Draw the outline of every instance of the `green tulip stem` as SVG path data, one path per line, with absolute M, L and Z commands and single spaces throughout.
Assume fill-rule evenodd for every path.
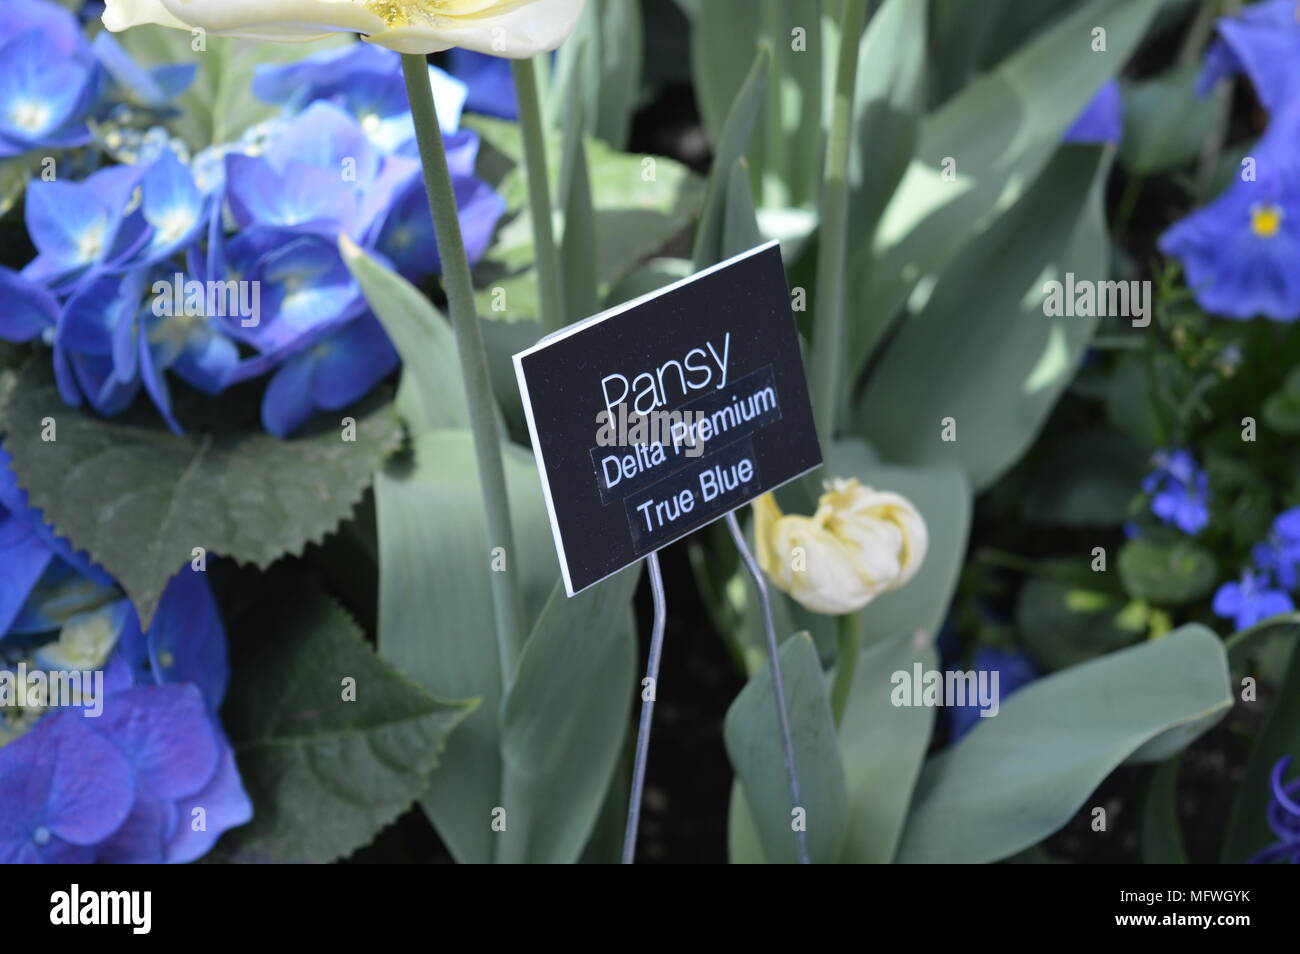
M 861 646 L 860 613 L 849 613 L 836 618 L 837 659 L 831 698 L 833 718 L 836 726 L 840 725 L 850 696 Z
M 555 241 L 542 112 L 535 64 L 532 59 L 513 60 L 512 64 L 524 149 L 529 201 L 539 287 L 540 317 L 544 335 L 553 332 L 567 324 L 565 310 L 558 248 Z
M 835 434 L 835 418 L 840 395 L 841 364 L 844 350 L 845 274 L 848 202 L 847 174 L 852 140 L 859 43 L 865 20 L 866 0 L 845 0 L 840 27 L 840 40 L 823 180 L 814 309 L 812 373 L 813 405 L 819 438 L 824 452 L 829 449 Z
M 495 404 L 451 178 L 424 55 L 403 55 L 402 62 L 443 273 L 443 279 L 468 401 L 470 427 L 475 446 L 481 492 L 484 500 L 489 553 L 499 550 L 518 566 L 511 521 Z M 523 614 L 515 572 L 489 572 L 503 687 L 509 686 L 523 642 Z

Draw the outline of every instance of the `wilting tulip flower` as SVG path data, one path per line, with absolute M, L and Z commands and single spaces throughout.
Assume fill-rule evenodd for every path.
M 142 24 L 156 24 L 188 30 L 201 29 L 213 35 L 294 42 L 317 39 L 331 33 L 348 32 L 361 34 L 370 41 L 405 54 L 424 54 L 457 47 L 518 59 L 554 49 L 573 32 L 586 0 L 107 0 L 103 21 L 108 30 L 118 31 Z
M 854 613 L 881 594 L 905 585 L 916 573 L 927 551 L 928 535 L 924 519 L 910 502 L 896 493 L 876 491 L 853 479 L 836 479 L 827 483 L 814 516 L 784 515 L 770 492 L 755 501 L 755 532 L 760 565 L 776 585 L 811 611 L 832 615 Z

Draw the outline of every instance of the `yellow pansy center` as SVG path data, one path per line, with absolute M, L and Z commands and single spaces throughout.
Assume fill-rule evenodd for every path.
M 1251 229 L 1255 235 L 1265 238 L 1272 238 L 1280 229 L 1284 215 L 1284 211 L 1280 206 L 1270 203 L 1260 203 L 1251 207 Z

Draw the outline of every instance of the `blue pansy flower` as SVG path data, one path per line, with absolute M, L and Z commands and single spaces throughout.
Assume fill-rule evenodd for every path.
M 468 96 L 465 102 L 465 110 L 510 120 L 518 120 L 518 107 L 511 66 L 506 59 L 462 48 L 453 48 L 447 52 L 449 72 L 468 86 Z
M 1281 586 L 1290 591 L 1295 591 L 1300 585 L 1300 506 L 1283 512 L 1275 518 L 1268 539 L 1252 548 L 1252 558 L 1256 566 L 1272 574 Z
M 1249 863 L 1267 863 L 1288 862 L 1294 864 L 1300 863 L 1300 777 L 1287 782 L 1282 781 L 1292 761 L 1291 756 L 1284 756 L 1276 762 L 1270 776 L 1271 799 L 1266 811 L 1266 816 L 1270 827 L 1279 840 L 1253 857 Z
M 1209 494 L 1208 477 L 1187 450 L 1160 451 L 1154 456 L 1155 469 L 1143 479 L 1142 488 L 1151 498 L 1151 511 L 1164 523 L 1175 526 L 1186 534 L 1195 535 L 1209 523 Z
M 1122 139 L 1123 123 L 1123 104 L 1119 81 L 1112 79 L 1102 86 L 1063 137 L 1063 141 L 1075 143 L 1117 143 Z
M 1276 588 L 1267 574 L 1248 569 L 1243 574 L 1239 582 L 1224 582 L 1213 596 L 1212 609 L 1216 615 L 1233 621 L 1235 628 L 1239 630 L 1247 628 L 1273 616 L 1294 611 L 1295 607 L 1291 598 L 1284 590 Z
M 978 648 L 972 660 L 972 668 L 975 672 L 998 673 L 997 699 L 999 706 L 1011 695 L 1039 677 L 1039 672 L 1031 660 L 1024 653 L 1017 651 L 1005 651 L 986 646 Z M 977 699 L 968 699 L 966 705 L 955 705 L 946 708 L 951 743 L 955 744 L 984 718 L 980 714 L 983 710 Z
M 1225 76 L 1243 72 L 1249 77 L 1261 103 L 1272 112 L 1295 100 L 1300 92 L 1300 73 L 1294 67 L 1300 55 L 1300 21 L 1295 0 L 1268 0 L 1245 7 L 1237 16 L 1219 19 L 1216 24 L 1219 37 L 1209 48 L 1198 86 L 1202 95 Z

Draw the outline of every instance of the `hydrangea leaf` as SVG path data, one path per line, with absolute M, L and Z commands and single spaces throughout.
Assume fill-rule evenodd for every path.
M 1111 771 L 1125 761 L 1154 761 L 1172 756 L 1217 722 L 1233 704 L 1226 655 L 1218 635 L 1193 623 L 1167 635 L 1037 680 L 1006 699 L 996 717 L 982 719 L 958 744 L 929 759 L 921 775 L 896 860 L 907 863 L 985 863 L 1005 858 L 1042 840 L 1068 822 Z
M 289 863 L 325 863 L 342 858 L 368 843 L 422 794 L 452 731 L 478 703 L 445 701 L 427 693 L 377 656 L 349 616 L 321 591 L 285 574 L 273 577 L 264 597 L 231 625 L 232 684 L 223 714 L 246 789 L 255 805 L 253 822 L 228 834 L 217 847 L 217 860 Z
M 321 421 L 287 442 L 262 431 L 255 415 L 239 414 L 240 395 L 230 392 L 218 401 L 194 398 L 194 408 L 212 419 L 181 437 L 171 433 L 152 409 L 138 406 L 117 419 L 105 419 L 63 404 L 45 354 L 30 361 L 18 375 L 0 412 L 0 428 L 22 487 L 58 533 L 89 554 L 122 584 L 147 627 L 169 578 L 193 557 L 196 548 L 264 568 L 285 554 L 300 553 L 308 542 L 319 542 L 352 512 L 382 462 L 401 440 L 401 428 L 390 404 L 378 393 L 338 416 L 355 420 L 355 441 L 348 427 Z M 55 440 L 44 440 L 46 419 L 53 420 Z

